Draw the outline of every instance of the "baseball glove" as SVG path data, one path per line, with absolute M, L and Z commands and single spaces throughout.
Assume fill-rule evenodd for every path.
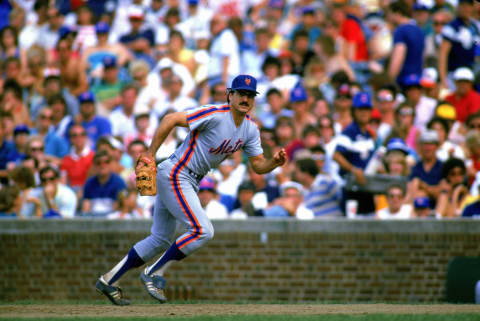
M 137 161 L 137 165 L 135 169 L 136 177 L 136 186 L 139 193 L 143 196 L 151 196 L 156 195 L 157 191 L 156 176 L 157 170 L 155 161 L 153 158 L 146 156 L 141 156 Z M 138 165 L 142 164 L 142 166 Z

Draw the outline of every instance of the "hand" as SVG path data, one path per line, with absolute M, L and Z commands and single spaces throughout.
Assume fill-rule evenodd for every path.
M 136 161 L 135 166 L 135 171 L 142 168 L 143 167 L 148 166 L 149 163 L 153 161 L 154 162 L 155 162 L 155 158 L 154 155 L 148 152 L 144 153 L 142 153 Z
M 287 158 L 285 150 L 282 148 L 281 150 L 275 153 L 273 157 L 273 161 L 276 166 L 276 167 L 284 165 L 286 162 Z
M 352 174 L 354 175 L 355 179 L 359 185 L 365 185 L 366 183 L 366 178 L 364 174 L 362 169 L 356 167 L 352 169 Z

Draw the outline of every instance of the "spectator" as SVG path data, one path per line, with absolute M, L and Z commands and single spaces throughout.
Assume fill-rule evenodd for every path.
M 301 137 L 302 132 L 307 125 L 312 125 L 316 124 L 317 120 L 311 113 L 309 109 L 308 102 L 308 95 L 306 90 L 300 82 L 292 90 L 290 94 L 290 99 L 291 109 L 294 111 L 293 120 L 296 131 L 296 137 Z
M 1 54 L 0 56 L 2 60 L 4 60 L 9 57 L 15 57 L 25 61 L 25 51 L 19 48 L 18 43 L 18 38 L 17 31 L 11 26 L 7 26 L 0 30 L 0 46 Z
M 473 181 L 476 175 L 480 170 L 480 131 L 476 130 L 470 130 L 467 134 L 465 138 L 465 142 L 466 150 L 468 156 L 466 160 L 467 169 L 467 173 L 469 177 L 469 182 Z
M 328 35 L 323 35 L 317 39 L 313 48 L 318 57 L 323 61 L 325 67 L 325 71 L 327 76 L 331 76 L 336 72 L 341 70 L 346 72 L 350 80 L 353 81 L 355 80 L 355 75 L 347 60 L 343 54 L 338 52 L 335 43 L 335 39 Z
M 303 189 L 301 184 L 294 182 L 289 181 L 282 184 L 280 188 L 281 188 L 281 197 L 276 199 L 272 207 L 267 208 L 263 210 L 263 214 L 266 218 L 279 217 L 294 217 L 298 219 L 314 219 L 314 214 L 310 209 L 306 208 L 303 202 Z
M 429 218 L 434 217 L 434 214 L 431 208 L 431 203 L 429 198 L 425 196 L 420 196 L 415 198 L 413 203 L 414 205 L 414 210 L 412 216 L 412 217 L 417 218 Z
M 40 45 L 48 51 L 53 50 L 59 38 L 59 31 L 64 21 L 64 17 L 62 13 L 54 6 L 49 6 L 47 13 L 48 24 L 44 25 L 39 35 L 37 42 Z
M 387 142 L 392 138 L 398 137 L 404 140 L 404 141 L 410 149 L 415 150 L 417 145 L 417 141 L 420 131 L 415 127 L 414 123 L 415 115 L 416 115 L 414 107 L 408 101 L 399 105 L 395 111 L 395 122 L 392 130 L 389 135 L 385 140 Z
M 412 208 L 410 204 L 405 204 L 405 188 L 399 185 L 391 185 L 387 190 L 387 197 L 388 207 L 387 207 L 376 212 L 376 218 L 381 219 L 411 219 Z
M 413 74 L 418 77 L 422 74 L 423 66 L 424 36 L 423 31 L 411 20 L 411 16 L 406 2 L 402 1 L 397 1 L 390 4 L 388 12 L 389 19 L 396 28 L 393 33 L 393 41 L 394 45 L 388 69 L 388 73 L 391 78 L 396 80 L 399 85 L 404 86 L 404 80 L 408 76 Z
M 192 50 L 185 47 L 185 41 L 184 37 L 180 31 L 174 29 L 171 30 L 169 35 L 168 50 L 167 56 L 173 61 L 177 63 L 181 64 L 188 68 L 188 70 L 192 75 L 195 74 L 196 67 L 196 63 L 194 57 L 194 53 Z
M 135 134 L 135 121 L 134 110 L 136 99 L 137 99 L 138 89 L 135 85 L 125 85 L 121 90 L 119 97 L 120 106 L 111 112 L 109 116 L 109 121 L 112 127 L 112 134 L 115 136 L 120 137 L 124 139 L 129 135 Z
M 18 206 L 16 209 L 17 216 L 22 217 L 28 217 L 28 215 L 34 215 L 35 213 L 34 208 L 31 207 L 35 205 L 28 202 L 31 193 L 35 187 L 35 179 L 33 171 L 29 168 L 24 166 L 16 166 L 10 173 L 10 178 L 12 182 L 20 191 L 20 198 Z
M 228 29 L 226 24 L 225 17 L 219 14 L 215 14 L 210 21 L 210 31 L 212 36 L 212 40 L 210 46 L 210 58 L 208 68 L 208 78 L 210 82 L 216 82 L 220 80 L 225 83 L 230 84 L 235 76 L 239 73 L 240 68 L 239 43 L 232 30 Z
M 474 63 L 476 43 L 480 35 L 480 31 L 476 23 L 472 18 L 473 12 L 473 0 L 458 0 L 457 15 L 454 20 L 443 27 L 442 32 L 442 40 L 438 56 L 438 66 L 441 84 L 445 88 L 454 88 L 451 76 L 454 71 L 461 67 L 472 68 Z
M 234 210 L 230 214 L 230 218 L 237 219 L 245 219 L 250 216 L 258 216 L 259 212 L 255 210 L 253 203 L 253 198 L 255 194 L 256 190 L 255 185 L 250 181 L 245 181 L 238 186 L 236 205 L 235 203 Z
M 432 13 L 431 20 L 433 29 L 432 33 L 426 36 L 425 43 L 425 49 L 424 56 L 427 57 L 437 56 L 441 45 L 443 36 L 442 35 L 442 31 L 445 25 L 451 21 L 453 17 L 452 12 L 447 9 L 443 9 L 435 11 L 432 10 L 433 14 Z
M 478 217 L 479 214 L 480 216 L 480 199 L 478 196 L 476 199 L 466 205 L 463 209 L 461 215 L 463 217 Z M 476 188 L 480 190 L 480 185 L 479 184 Z M 479 195 L 480 193 L 480 191 L 477 191 L 477 195 Z
M 198 195 L 202 208 L 205 210 L 206 214 L 209 219 L 224 219 L 228 218 L 227 208 L 216 199 L 217 196 L 216 191 L 215 182 L 213 178 L 209 177 L 204 177 L 199 184 L 199 188 Z
M 256 174 L 250 166 L 247 167 L 248 176 L 249 180 L 255 185 L 255 194 L 252 199 L 252 203 L 255 210 L 263 210 L 271 203 L 280 196 L 280 191 L 278 183 L 275 179 L 268 175 L 262 175 Z
M 296 159 L 295 164 L 294 179 L 301 183 L 304 189 L 304 202 L 306 207 L 313 211 L 314 216 L 318 218 L 343 216 L 340 207 L 341 195 L 341 191 L 337 183 L 333 178 L 322 171 L 324 159 L 325 159 L 325 151 L 322 153 L 319 149 L 315 155 L 315 159 Z
M 282 94 L 277 88 L 272 88 L 267 91 L 266 95 L 267 103 L 264 107 L 262 112 L 257 116 L 261 122 L 263 127 L 270 128 L 274 128 L 276 123 L 277 118 L 281 116 L 292 117 L 294 113 L 292 110 L 285 108 L 285 101 L 283 98 Z
M 376 92 L 374 103 L 374 107 L 379 111 L 381 116 L 380 120 L 380 124 L 377 133 L 379 144 L 383 143 L 387 136 L 390 132 L 394 124 L 395 120 L 396 96 L 396 91 L 394 86 L 390 84 L 385 84 L 379 88 Z
M 336 90 L 335 99 L 333 103 L 334 111 L 333 117 L 336 121 L 336 125 L 334 125 L 334 129 L 338 127 L 340 131 L 344 129 L 352 123 L 352 110 L 351 112 L 352 104 L 352 94 L 350 86 L 348 83 L 342 83 Z
M 116 219 L 114 220 L 123 219 L 140 219 L 144 218 L 142 208 L 137 205 L 137 198 L 138 194 L 137 190 L 134 188 L 122 192 L 121 197 L 119 197 L 119 210 L 114 212 L 107 215 L 107 219 Z
M 315 55 L 315 53 L 310 49 L 309 42 L 309 33 L 304 29 L 300 29 L 294 32 L 292 39 L 291 51 L 293 64 L 293 73 L 302 77 L 304 76 L 306 67 Z
M 155 43 L 155 33 L 148 25 L 144 24 L 144 12 L 142 8 L 133 4 L 128 11 L 128 16 L 131 29 L 129 33 L 122 35 L 118 41 L 123 44 L 132 52 L 136 59 L 142 59 L 148 62 L 152 67 L 154 63 L 152 55 L 152 49 Z
M 435 201 L 441 192 L 440 182 L 442 178 L 442 174 L 443 162 L 437 159 L 436 153 L 439 146 L 439 140 L 437 132 L 433 130 L 424 130 L 419 139 L 419 152 L 421 159 L 413 167 L 410 176 L 409 190 L 414 196 L 419 190 L 423 190 L 431 200 L 431 204 L 436 205 Z
M 9 162 L 6 166 L 10 169 L 11 164 L 15 165 L 26 157 L 26 147 L 30 133 L 30 131 L 28 127 L 24 125 L 20 125 L 15 127 L 14 132 L 14 138 L 13 142 L 15 145 L 15 150 L 9 156 Z
M 64 157 L 68 152 L 68 143 L 63 137 L 59 137 L 55 132 L 52 126 L 53 110 L 47 107 L 43 109 L 39 112 L 38 119 L 36 123 L 36 127 L 31 130 L 31 134 L 39 136 L 43 140 L 44 144 L 44 150 L 45 154 L 49 156 L 50 161 L 58 165 L 60 164 L 60 159 Z
M 0 218 L 16 218 L 19 216 L 17 211 L 20 203 L 19 189 L 15 186 L 7 186 L 0 189 Z
M 97 115 L 106 116 L 116 107 L 122 103 L 121 92 L 126 83 L 119 78 L 119 70 L 115 56 L 106 56 L 103 60 L 103 74 L 101 79 L 91 87 L 91 90 L 95 96 L 98 104 Z
M 90 147 L 87 140 L 87 133 L 83 126 L 79 124 L 73 124 L 69 130 L 69 136 L 71 147 L 70 154 L 66 155 L 61 161 L 60 168 L 65 181 L 77 194 L 81 200 L 81 191 L 86 181 L 92 165 L 93 163 L 94 152 Z
M 267 28 L 257 28 L 255 31 L 256 43 L 256 47 L 242 52 L 241 60 L 242 72 L 253 76 L 258 79 L 262 77 L 262 67 L 265 61 L 268 56 L 274 56 L 274 53 L 270 51 L 269 46 L 270 40 Z
M 467 128 L 467 130 L 473 130 L 480 131 L 480 111 L 470 115 L 467 119 L 465 124 Z
M 88 84 L 85 71 L 86 69 L 82 60 L 77 54 L 72 51 L 72 44 L 68 38 L 58 40 L 56 48 L 58 53 L 58 58 L 55 62 L 55 66 L 60 70 L 60 76 L 63 84 L 69 91 L 72 95 L 77 96 L 84 92 L 88 89 Z
M 414 106 L 416 114 L 414 122 L 416 128 L 421 130 L 425 129 L 428 122 L 433 116 L 437 103 L 434 99 L 427 97 L 423 94 L 422 87 L 420 83 L 420 77 L 414 74 L 411 74 L 405 79 L 403 81 L 404 94 L 408 102 Z
M 480 109 L 480 94 L 476 92 L 473 88 L 474 76 L 472 71 L 467 68 L 463 67 L 457 69 L 453 74 L 453 79 L 455 82 L 456 91 L 448 96 L 444 99 L 450 103 L 454 106 L 456 110 L 457 120 L 464 123 L 468 117 L 470 115 L 476 112 Z
M 122 178 L 113 172 L 110 167 L 111 163 L 111 156 L 105 151 L 98 151 L 94 157 L 94 162 L 96 174 L 88 179 L 84 187 L 83 196 L 83 200 L 81 208 L 83 215 L 95 217 L 105 217 L 109 214 L 119 209 L 118 203 L 121 192 L 126 189 L 126 185 Z
M 155 127 L 151 124 L 156 124 L 156 120 L 154 116 L 150 114 L 148 110 L 138 109 L 134 111 L 134 132 L 127 134 L 124 138 L 125 145 L 129 145 L 132 141 L 136 140 L 140 140 L 149 146 L 153 138 Z
M 438 73 L 437 69 L 432 67 L 428 67 L 423 70 L 422 75 L 420 79 L 420 83 L 423 89 L 425 96 L 433 99 L 438 101 L 440 97 L 440 85 L 438 77 Z
M 73 218 L 75 214 L 77 205 L 77 198 L 74 192 L 69 188 L 59 182 L 59 174 L 56 168 L 50 165 L 41 168 L 39 173 L 40 175 L 41 186 L 32 190 L 27 201 L 35 204 L 35 215 L 29 213 L 25 216 L 42 216 L 46 218 L 52 217 Z
M 275 138 L 277 146 L 284 147 L 288 145 L 291 141 L 295 139 L 296 135 L 295 125 L 290 117 L 283 116 L 278 117 L 274 128 L 275 134 Z
M 133 166 L 132 161 L 129 157 L 123 154 L 124 146 L 119 140 L 112 136 L 103 136 L 97 141 L 96 151 L 106 151 L 110 156 L 111 161 L 109 167 L 113 173 L 120 175 L 124 171 L 125 167 L 129 167 Z M 128 164 L 128 166 L 125 165 Z
M 456 217 L 461 215 L 461 206 L 464 202 L 465 199 L 468 194 L 468 189 L 466 185 L 466 168 L 463 160 L 456 158 L 449 158 L 444 164 L 442 170 L 441 192 L 437 202 L 436 213 L 439 217 Z
M 31 127 L 31 118 L 27 108 L 23 102 L 22 97 L 22 90 L 19 84 L 14 80 L 7 80 L 3 85 L 3 91 L 0 97 L 1 103 L 0 111 L 6 113 L 11 113 L 13 117 L 14 126 L 23 124 Z
M 437 151 L 437 157 L 440 161 L 444 162 L 451 157 L 455 157 L 464 160 L 465 158 L 465 154 L 463 150 L 460 146 L 455 144 L 448 140 L 449 126 L 447 121 L 439 117 L 435 117 L 431 119 L 427 125 L 427 129 L 434 130 L 437 132 L 439 140 L 439 147 Z
M 94 145 L 95 145 L 99 138 L 106 135 L 111 135 L 111 125 L 109 121 L 105 118 L 101 116 L 96 115 L 95 108 L 95 95 L 91 92 L 88 91 L 81 94 L 78 98 L 80 105 L 80 111 L 79 115 L 75 118 L 75 122 L 80 124 L 86 129 L 88 137 Z M 71 123 L 68 127 L 69 127 L 73 124 Z
M 94 14 L 91 8 L 87 5 L 80 5 L 76 10 L 76 27 L 77 35 L 74 42 L 74 47 L 78 49 L 81 53 L 87 48 L 95 45 L 97 41 L 96 34 L 95 35 Z
M 20 33 L 19 38 L 20 47 L 26 49 L 30 48 L 33 45 L 38 41 L 40 34 L 45 26 L 48 20 L 48 1 L 35 1 L 33 8 L 35 12 L 37 18 L 35 22 L 28 24 L 24 27 Z
M 53 113 L 52 114 L 52 125 L 55 133 L 60 137 L 67 137 L 67 127 L 72 120 L 72 116 L 76 116 L 78 113 L 78 101 L 75 97 L 74 99 L 76 106 L 76 111 L 71 114 L 68 113 L 66 101 L 62 95 L 53 95 L 48 101 L 48 105 L 51 109 Z
M 165 101 L 160 104 L 158 103 L 154 105 L 154 111 L 158 117 L 162 117 L 167 110 L 182 111 L 193 108 L 193 107 L 197 106 L 197 102 L 193 99 L 182 93 L 183 79 L 179 76 L 174 74 L 165 81 L 165 86 L 167 93 Z
M 334 160 L 340 165 L 341 171 L 341 175 L 344 176 L 348 173 L 352 174 L 358 184 L 363 185 L 366 183 L 364 171 L 375 150 L 374 136 L 369 131 L 367 127 L 371 117 L 372 105 L 370 95 L 364 92 L 360 92 L 355 95 L 353 101 L 353 123 L 344 129 L 338 139 L 334 156 Z M 363 215 L 369 215 L 375 213 L 373 194 L 368 192 L 344 191 L 344 200 L 357 200 L 358 204 L 358 209 L 357 213 Z

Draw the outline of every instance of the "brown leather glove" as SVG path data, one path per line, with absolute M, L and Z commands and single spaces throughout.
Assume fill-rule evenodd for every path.
M 157 194 L 157 190 L 156 177 L 157 169 L 156 164 L 154 158 L 144 155 L 140 156 L 137 162 L 135 170 L 136 176 L 136 186 L 139 193 L 143 196 L 152 196 Z

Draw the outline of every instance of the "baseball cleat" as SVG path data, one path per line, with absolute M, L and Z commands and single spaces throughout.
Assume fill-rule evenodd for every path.
M 161 303 L 167 302 L 164 292 L 166 285 L 166 280 L 164 277 L 156 275 L 151 276 L 147 274 L 143 271 L 140 275 L 141 281 L 147 291 L 153 298 L 157 300 Z
M 96 290 L 104 295 L 115 305 L 123 306 L 131 304 L 128 300 L 123 299 L 123 294 L 121 288 L 110 285 L 107 284 L 103 279 L 103 277 L 101 277 L 97 280 L 96 285 Z

